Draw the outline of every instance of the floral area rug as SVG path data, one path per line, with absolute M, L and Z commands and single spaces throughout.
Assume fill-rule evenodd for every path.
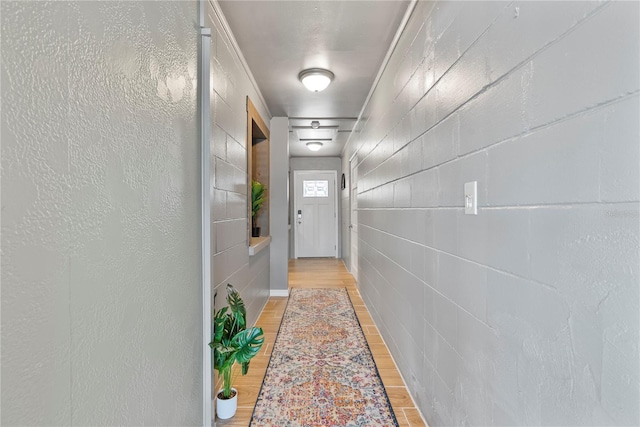
M 369 348 L 346 289 L 292 289 L 251 421 L 250 427 L 366 427 L 380 426 L 389 427 L 398 425 Z

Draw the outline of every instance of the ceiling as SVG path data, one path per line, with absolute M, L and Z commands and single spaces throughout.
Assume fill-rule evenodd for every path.
M 323 1 L 284 1 L 268 0 L 254 1 L 220 0 L 219 4 L 273 117 L 290 117 L 290 155 L 294 157 L 305 156 L 339 156 L 347 140 L 410 2 L 402 0 L 386 1 L 329 0 Z M 305 89 L 298 79 L 299 72 L 309 68 L 326 68 L 336 74 L 332 84 L 322 92 L 314 93 Z M 308 140 L 320 140 L 323 144 L 322 150 L 311 152 L 305 145 Z M 320 129 L 311 129 L 312 120 L 320 121 Z

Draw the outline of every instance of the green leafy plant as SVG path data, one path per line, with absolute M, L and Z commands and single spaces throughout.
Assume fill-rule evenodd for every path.
M 253 226 L 256 227 L 256 219 L 257 215 L 263 204 L 265 200 L 265 186 L 256 180 L 252 180 L 251 192 L 252 208 L 252 214 Z
M 214 340 L 208 344 L 214 351 L 214 366 L 223 380 L 222 399 L 228 399 L 232 397 L 232 368 L 236 362 L 242 366 L 242 376 L 248 372 L 250 360 L 258 353 L 264 341 L 263 329 L 259 327 L 246 328 L 246 309 L 239 292 L 234 289 L 232 285 L 226 284 L 228 307 L 224 307 L 214 313 Z

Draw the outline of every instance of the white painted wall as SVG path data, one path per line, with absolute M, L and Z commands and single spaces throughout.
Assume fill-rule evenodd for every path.
M 2 2 L 2 161 L 2 425 L 194 425 L 201 423 L 202 342 L 201 333 L 199 141 L 197 110 L 197 37 L 198 7 L 197 2 L 58 2 Z M 247 246 L 246 95 L 250 96 L 265 120 L 270 118 L 214 10 L 207 8 L 207 25 L 212 28 L 211 95 L 212 147 L 212 237 L 214 274 L 212 286 L 218 288 L 232 282 L 247 302 L 249 322 L 254 323 L 269 294 L 269 249 L 250 259 Z
M 270 231 L 272 240 L 270 248 L 271 257 L 270 290 L 288 290 L 289 231 L 288 226 L 289 210 L 288 206 L 289 198 L 288 190 L 289 152 L 289 122 L 287 117 L 276 117 L 270 120 L 270 148 L 271 152 L 270 159 L 270 186 L 269 192 L 270 202 Z
M 639 425 L 638 359 L 640 210 L 639 79 L 639 3 L 617 2 L 419 2 L 343 156 L 343 169 L 348 173 L 348 159 L 358 151 L 359 259 L 359 288 L 429 425 Z M 463 215 L 463 183 L 478 180 L 479 210 L 477 217 Z
M 198 425 L 201 421 L 202 344 L 201 330 L 199 145 L 197 115 L 197 2 L 70 2 L 1 2 L 2 110 L 2 187 L 1 200 L 2 362 L 1 425 Z

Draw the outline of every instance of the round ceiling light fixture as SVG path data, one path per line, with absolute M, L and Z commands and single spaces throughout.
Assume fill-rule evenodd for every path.
M 307 89 L 313 92 L 319 92 L 327 88 L 333 79 L 334 75 L 331 71 L 324 69 L 316 68 L 312 68 L 301 71 L 298 76 L 299 79 Z
M 315 152 L 315 151 L 319 151 L 322 147 L 323 145 L 321 142 L 317 141 L 313 141 L 311 142 L 307 142 L 306 145 L 308 149 Z

